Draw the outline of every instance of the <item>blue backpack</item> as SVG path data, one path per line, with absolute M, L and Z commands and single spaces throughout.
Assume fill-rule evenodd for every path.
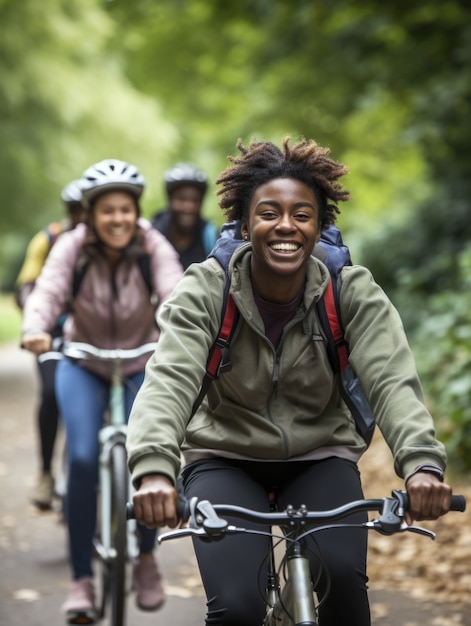
M 321 233 L 321 237 L 311 253 L 326 265 L 331 275 L 331 279 L 325 293 L 317 304 L 322 329 L 327 340 L 327 350 L 330 364 L 334 372 L 339 374 L 340 391 L 343 399 L 350 411 L 355 422 L 357 430 L 369 446 L 371 442 L 375 427 L 375 419 L 359 381 L 348 360 L 349 352 L 340 317 L 339 294 L 341 283 L 340 274 L 342 267 L 352 265 L 349 249 L 343 243 L 341 234 L 338 228 L 332 225 Z M 230 346 L 235 334 L 239 317 L 239 312 L 230 293 L 230 277 L 228 271 L 229 262 L 235 250 L 243 243 L 240 233 L 240 222 L 234 221 L 223 225 L 220 236 L 208 258 L 215 258 L 225 271 L 224 295 L 221 322 L 218 337 L 210 350 L 207 362 L 206 371 L 199 394 L 193 406 L 192 415 L 196 412 L 207 392 L 212 381 L 230 369 Z

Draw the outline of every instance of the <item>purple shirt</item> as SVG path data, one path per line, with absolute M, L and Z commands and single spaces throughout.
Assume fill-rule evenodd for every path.
M 281 304 L 264 300 L 253 290 L 255 302 L 258 308 L 265 326 L 265 334 L 275 347 L 277 347 L 285 326 L 293 316 L 302 301 L 304 292 L 304 287 L 292 302 Z

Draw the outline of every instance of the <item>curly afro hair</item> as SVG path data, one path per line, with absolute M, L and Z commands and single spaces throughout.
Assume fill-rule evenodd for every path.
M 328 157 L 330 150 L 319 146 L 314 140 L 303 139 L 289 146 L 290 136 L 283 138 L 282 150 L 270 142 L 258 142 L 252 139 L 247 149 L 239 138 L 236 145 L 242 156 L 228 158 L 232 164 L 226 168 L 216 180 L 216 184 L 221 186 L 217 193 L 221 197 L 219 204 L 228 221 L 248 218 L 250 202 L 255 191 L 259 186 L 275 178 L 294 178 L 304 183 L 313 190 L 319 206 L 320 229 L 326 228 L 335 222 L 340 211 L 335 203 L 349 200 L 349 194 L 337 180 L 349 171 L 345 166 Z

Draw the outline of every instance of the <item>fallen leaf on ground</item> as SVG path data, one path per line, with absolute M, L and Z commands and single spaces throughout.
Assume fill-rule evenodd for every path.
M 406 592 L 419 599 L 432 599 L 436 602 L 450 603 L 471 611 L 471 486 L 451 481 L 454 493 L 461 493 L 466 497 L 468 505 L 466 512 L 451 512 L 438 520 L 416 523 L 437 533 L 434 541 L 422 536 L 406 533 L 390 537 L 386 537 L 371 533 L 369 539 L 368 572 L 371 588 L 395 589 Z M 365 497 L 375 498 L 389 495 L 392 489 L 403 489 L 403 482 L 394 474 L 391 454 L 381 435 L 377 432 L 370 447 L 360 462 L 360 468 Z M 460 624 L 459 616 L 446 615 L 432 626 L 446 626 Z

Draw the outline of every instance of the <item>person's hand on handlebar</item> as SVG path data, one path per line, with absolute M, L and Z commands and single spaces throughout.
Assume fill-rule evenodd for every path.
M 407 482 L 406 487 L 409 498 L 409 510 L 405 516 L 406 523 L 410 526 L 414 521 L 429 520 L 436 519 L 445 514 L 449 511 L 451 502 L 452 490 L 450 486 L 440 481 L 438 477 L 430 473 L 422 472 L 418 472 L 410 477 Z
M 28 333 L 23 334 L 21 341 L 21 347 L 37 355 L 42 354 L 51 350 L 52 344 L 52 336 L 46 332 L 41 331 Z
M 139 488 L 133 496 L 134 511 L 136 520 L 141 524 L 149 528 L 153 528 L 167 526 L 171 528 L 175 528 L 179 522 L 177 515 L 177 504 L 178 498 L 176 489 L 170 479 L 164 475 L 160 474 L 151 474 L 143 477 Z

